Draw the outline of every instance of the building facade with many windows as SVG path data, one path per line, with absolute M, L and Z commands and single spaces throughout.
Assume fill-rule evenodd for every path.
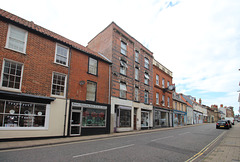
M 172 92 L 174 88 L 170 89 L 172 85 L 172 72 L 165 67 L 156 60 L 154 58 L 153 63 L 153 86 L 154 84 L 153 91 L 153 114 L 154 112 L 153 118 L 154 122 L 153 123 L 154 128 L 163 127 L 167 127 L 172 126 L 173 106 Z
M 110 133 L 110 116 L 109 75 L 109 70 L 110 61 L 105 57 L 85 47 L 37 25 L 5 11 L 0 9 L 0 108 L 0 138 L 48 137 L 53 136 L 79 135 L 105 133 Z
M 153 76 L 152 71 L 153 53 L 122 29 L 113 22 L 108 26 L 101 32 L 97 35 L 89 42 L 87 47 L 102 54 L 112 61 L 111 82 L 111 132 L 117 132 L 134 130 L 145 129 L 152 127 L 153 125 L 152 121 L 153 121 L 152 101 L 153 91 L 152 92 L 153 82 L 152 80 Z

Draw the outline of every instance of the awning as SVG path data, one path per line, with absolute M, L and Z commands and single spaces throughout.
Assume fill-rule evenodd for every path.
M 42 103 L 49 104 L 57 98 L 50 97 L 40 96 L 28 94 L 22 93 L 11 92 L 5 91 L 1 91 L 0 89 L 0 99 L 12 100 L 21 101 L 29 102 Z

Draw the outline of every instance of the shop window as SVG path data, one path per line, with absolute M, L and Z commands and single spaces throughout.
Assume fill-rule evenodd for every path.
M 25 127 L 32 128 L 41 128 L 45 127 L 46 129 L 46 108 L 47 108 L 45 104 L 40 104 L 23 102 L 15 101 L 0 100 L 0 127 L 22 127 L 27 128 Z
M 88 73 L 95 75 L 97 75 L 98 63 L 98 61 L 97 60 L 90 57 L 89 58 L 89 62 Z
M 68 66 L 68 61 L 69 49 L 66 47 L 59 44 L 56 44 L 55 59 L 55 63 L 57 63 L 63 65 Z
M 149 112 L 142 111 L 141 114 L 141 127 L 148 127 L 149 125 Z
M 4 87 L 19 90 L 21 89 L 22 74 L 23 68 L 23 64 L 22 64 L 15 62 L 7 60 L 4 60 L 3 66 L 2 79 L 2 87 Z
M 6 47 L 15 51 L 21 52 L 22 53 L 26 53 L 27 36 L 27 31 L 24 30 L 19 28 L 12 25 L 9 25 L 8 34 L 6 45 Z
M 131 110 L 121 109 L 117 109 L 117 113 L 118 123 L 117 127 L 131 127 Z
M 86 100 L 91 101 L 96 101 L 96 97 L 97 83 L 91 81 L 87 81 L 87 89 Z
M 106 127 L 106 110 L 97 109 L 89 108 L 83 108 L 82 123 L 82 127 Z
M 121 41 L 121 54 L 126 55 L 127 55 L 127 44 L 125 42 Z
M 62 74 L 54 72 L 53 74 L 52 89 L 52 95 L 56 96 L 60 96 L 64 97 L 65 95 L 66 78 L 66 75 L 64 74 Z

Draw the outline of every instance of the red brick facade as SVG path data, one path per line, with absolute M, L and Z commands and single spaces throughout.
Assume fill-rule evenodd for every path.
M 140 43 L 123 30 L 113 22 L 106 28 L 89 42 L 88 47 L 93 50 L 101 53 L 113 62 L 112 69 L 112 79 L 111 92 L 111 96 L 119 98 L 120 94 L 120 82 L 126 83 L 127 87 L 127 94 L 126 99 L 129 100 L 134 101 L 134 91 L 135 87 L 139 88 L 139 102 L 144 104 L 144 93 L 146 90 L 149 94 L 149 104 L 153 103 L 152 102 L 152 85 L 153 87 L 152 80 L 153 77 L 152 72 L 152 67 L 153 53 L 147 49 Z M 120 61 L 126 62 L 127 66 L 126 75 L 122 75 L 120 72 Z M 121 41 L 127 44 L 126 55 L 121 53 Z M 149 84 L 144 84 L 144 74 L 148 72 L 149 78 Z M 144 60 L 146 57 L 149 61 L 149 68 L 144 68 Z M 139 60 L 137 63 L 135 60 L 135 51 L 139 51 Z M 138 68 L 139 70 L 138 80 L 135 79 L 135 68 Z

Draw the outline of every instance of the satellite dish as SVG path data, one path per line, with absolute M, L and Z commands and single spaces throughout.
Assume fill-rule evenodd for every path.
M 85 83 L 85 81 L 80 81 L 79 83 L 80 85 L 84 85 Z

